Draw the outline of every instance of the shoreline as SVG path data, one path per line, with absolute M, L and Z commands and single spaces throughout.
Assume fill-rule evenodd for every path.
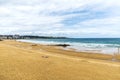
M 66 47 L 65 49 L 73 49 L 77 52 L 83 52 L 94 53 L 111 54 L 118 53 L 118 47 L 115 47 L 119 45 L 117 44 L 113 45 L 115 44 L 104 44 L 96 43 L 98 44 L 94 43 L 81 43 L 83 42 L 79 43 L 74 43 L 76 42 L 72 43 L 73 42 L 69 43 L 71 42 L 57 42 L 53 40 L 54 41 L 48 41 L 50 40 L 46 41 L 48 40 L 43 41 L 45 40 L 39 40 L 35 39 L 37 40 L 31 39 L 27 39 L 29 40 L 17 40 L 23 42 L 28 42 L 37 44 L 48 45 L 56 45 Z M 108 47 L 108 46 L 112 46 L 113 47 Z
M 70 56 L 76 57 L 80 57 L 94 59 L 103 60 L 112 61 L 119 62 L 120 60 L 120 55 L 114 54 L 116 55 L 108 54 L 97 53 L 91 52 L 81 52 L 83 51 L 79 52 L 74 49 L 65 49 L 64 47 L 60 45 L 61 46 L 53 45 L 55 46 L 51 45 L 46 45 L 34 43 L 29 42 L 25 42 L 13 40 L 10 40 L 11 42 L 14 41 L 12 42 L 16 45 L 13 46 L 18 47 L 25 47 L 33 50 L 37 50 L 37 51 L 41 50 L 45 51 L 50 52 L 53 54 L 58 54 Z M 8 41 L 9 43 L 9 40 L 5 40 L 7 42 Z

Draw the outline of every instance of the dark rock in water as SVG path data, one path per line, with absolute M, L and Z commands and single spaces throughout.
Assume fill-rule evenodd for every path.
M 66 47 L 71 45 L 68 44 L 57 44 L 54 46 L 59 46 Z

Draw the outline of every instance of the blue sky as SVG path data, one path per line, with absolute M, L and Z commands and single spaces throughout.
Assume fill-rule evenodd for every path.
M 57 36 L 76 37 L 101 37 L 120 37 L 120 0 L 0 0 L 0 34 L 12 34 L 31 35 L 36 35 L 53 36 Z

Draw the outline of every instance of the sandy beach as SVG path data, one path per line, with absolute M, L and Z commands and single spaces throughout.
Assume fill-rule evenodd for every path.
M 76 52 L 72 50 L 64 50 L 59 47 L 55 46 L 47 46 L 30 43 L 20 42 L 13 40 L 7 40 L 3 41 L 0 41 L 0 80 L 120 80 L 120 63 L 116 61 L 112 61 L 113 57 L 114 58 L 119 61 L 120 57 L 117 55 L 114 56 L 106 54 L 88 53 Z

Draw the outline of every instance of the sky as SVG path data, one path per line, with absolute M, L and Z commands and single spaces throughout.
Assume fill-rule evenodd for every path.
M 120 37 L 120 0 L 0 0 L 0 34 L 12 34 L 27 35 L 31 35 L 50 36 L 57 36 L 74 37 L 86 38 L 90 38 L 113 37 Z

